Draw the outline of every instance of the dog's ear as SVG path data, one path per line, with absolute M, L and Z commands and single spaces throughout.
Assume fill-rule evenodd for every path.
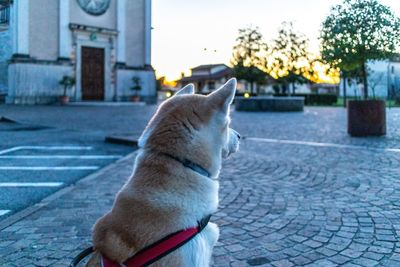
M 231 79 L 227 81 L 224 85 L 215 91 L 208 95 L 209 101 L 218 106 L 223 112 L 228 113 L 230 104 L 231 104 L 234 98 L 236 90 L 237 84 L 236 78 L 231 78 Z
M 194 85 L 190 83 L 191 84 L 189 84 L 185 86 L 176 93 L 175 95 L 193 94 L 194 94 L 195 90 Z

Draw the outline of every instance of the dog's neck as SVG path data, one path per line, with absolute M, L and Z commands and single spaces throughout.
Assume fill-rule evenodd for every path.
M 181 163 L 184 167 L 189 168 L 195 172 L 203 176 L 205 176 L 211 179 L 211 175 L 209 171 L 202 167 L 202 166 L 187 159 L 181 159 L 174 156 L 168 153 L 161 152 L 157 152 L 159 153 L 177 161 Z

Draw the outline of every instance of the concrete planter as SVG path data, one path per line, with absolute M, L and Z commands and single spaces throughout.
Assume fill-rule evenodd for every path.
M 235 97 L 235 109 L 238 111 L 269 111 L 284 112 L 303 111 L 304 107 L 304 97 L 252 97 L 248 98 L 240 97 Z
M 352 136 L 381 136 L 386 134 L 386 117 L 385 102 L 381 100 L 352 100 L 348 102 L 347 106 L 348 112 L 348 133 Z

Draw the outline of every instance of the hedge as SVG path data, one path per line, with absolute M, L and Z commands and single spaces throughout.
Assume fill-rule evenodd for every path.
M 336 104 L 338 100 L 338 96 L 333 94 L 295 94 L 291 96 L 300 96 L 305 98 L 305 105 L 332 105 Z M 288 95 L 286 94 L 274 94 L 274 96 L 279 97 L 283 97 Z

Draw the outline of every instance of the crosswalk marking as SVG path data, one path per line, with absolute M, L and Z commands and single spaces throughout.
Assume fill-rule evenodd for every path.
M 11 148 L 2 150 L 0 151 L 0 155 L 8 153 L 13 152 L 20 150 L 90 150 L 94 148 L 90 146 L 17 146 Z
M 118 159 L 123 157 L 119 155 L 8 155 L 2 156 L 0 156 L 0 159 Z
M 0 172 L 5 174 L 12 173 L 8 171 L 76 171 L 89 170 L 94 171 L 102 167 L 95 164 L 85 163 L 76 160 L 116 160 L 124 157 L 120 155 L 95 155 L 96 151 L 93 151 L 93 147 L 89 146 L 77 146 L 71 145 L 61 146 L 57 145 L 51 146 L 32 146 L 17 146 L 1 150 L 0 151 Z M 22 188 L 33 188 L 30 190 L 39 190 L 47 188 L 51 188 L 58 189 L 69 183 L 57 182 L 33 182 L 29 181 L 23 182 L 5 181 L 0 183 L 0 189 L 4 192 L 10 191 L 10 194 L 14 194 L 15 190 Z M 0 217 L 15 212 L 12 210 L 0 209 Z M 65 166 L 62 161 L 56 161 L 65 159 L 68 160 L 75 160 L 74 162 L 70 162 L 69 166 Z M 28 166 L 36 164 L 40 166 Z M 55 152 L 55 156 L 51 154 Z M 77 163 L 77 167 L 73 165 Z M 47 163 L 51 161 L 52 164 Z M 7 208 L 7 204 L 6 206 L 2 208 Z
M 353 149 L 365 150 L 374 151 L 393 152 L 400 153 L 400 148 L 382 148 L 370 147 L 359 145 L 338 144 L 332 143 L 317 142 L 307 141 L 292 140 L 280 139 L 258 138 L 259 137 L 247 137 L 245 140 L 260 142 L 273 143 L 283 144 L 300 145 L 319 147 L 330 147 L 334 148 Z
M 95 170 L 99 169 L 99 166 L 0 166 L 0 170 L 17 170 L 36 171 L 40 171 L 49 170 L 56 171 L 75 170 Z
M 0 185 L 0 187 L 58 187 L 63 185 L 63 183 L 61 182 L 34 182 L 36 183 L 30 182 L 1 182 Z
M 0 210 L 0 216 L 4 215 L 10 212 L 12 210 Z

